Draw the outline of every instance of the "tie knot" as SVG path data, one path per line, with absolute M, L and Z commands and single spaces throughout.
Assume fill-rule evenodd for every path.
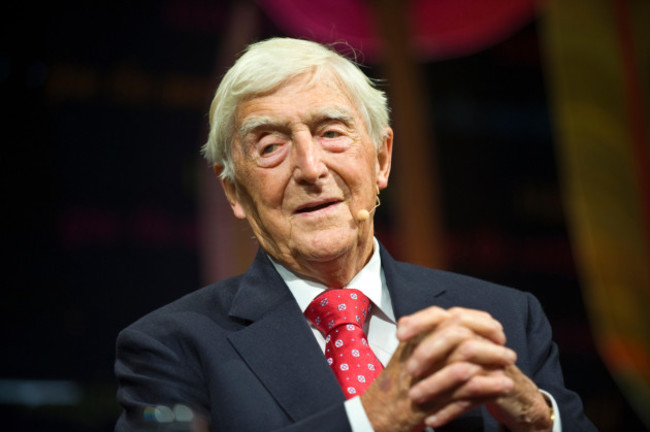
M 344 325 L 362 327 L 371 308 L 371 304 L 368 298 L 359 290 L 347 288 L 349 289 L 328 289 L 313 300 L 305 311 L 305 316 L 325 335 L 335 328 Z

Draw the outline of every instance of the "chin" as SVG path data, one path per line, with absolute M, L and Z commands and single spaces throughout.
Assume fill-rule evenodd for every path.
M 303 238 L 297 239 L 294 250 L 298 250 L 299 254 L 313 261 L 324 262 L 334 260 L 343 256 L 352 251 L 357 244 L 357 238 L 356 233 L 351 230 L 345 229 L 337 229 L 335 230 L 326 230 L 315 233 L 310 233 Z

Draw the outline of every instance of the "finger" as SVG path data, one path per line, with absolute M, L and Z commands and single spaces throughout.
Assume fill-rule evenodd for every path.
M 436 306 L 433 306 L 400 319 L 398 323 L 397 336 L 400 341 L 404 341 L 409 339 L 418 334 L 429 332 L 438 326 L 447 324 L 450 325 L 454 323 L 465 326 L 475 332 L 475 333 L 500 344 L 504 344 L 506 340 L 502 325 L 489 314 L 487 312 L 471 309 L 456 307 L 446 310 Z
M 486 366 L 498 366 L 505 367 L 515 364 L 517 357 L 516 352 L 509 348 L 494 343 L 485 339 L 475 337 L 465 340 L 457 346 L 448 358 L 448 362 L 455 362 L 460 361 L 469 362 Z
M 449 365 L 413 385 L 409 391 L 409 397 L 415 404 L 422 404 L 447 394 L 454 399 L 470 399 L 502 396 L 511 391 L 514 385 L 513 381 L 505 375 L 503 369 L 494 369 L 490 370 L 471 363 L 458 362 Z
M 475 335 L 472 330 L 466 327 L 457 325 L 447 326 L 441 325 L 440 328 L 424 336 L 414 349 L 406 364 L 407 371 L 414 377 L 418 377 L 427 372 L 441 367 L 443 363 L 458 361 L 466 361 L 486 365 L 506 366 L 514 364 L 516 360 L 516 353 L 510 349 L 496 344 L 491 341 Z
M 416 335 L 429 331 L 449 316 L 448 312 L 442 308 L 436 306 L 432 306 L 407 316 L 401 318 L 398 322 L 396 336 L 401 341 L 405 341 Z
M 455 307 L 448 310 L 450 317 L 447 321 L 465 326 L 477 334 L 498 344 L 504 345 L 506 339 L 503 327 L 500 322 L 495 319 L 487 312 L 478 310 Z
M 476 376 L 465 385 L 456 391 L 451 397 L 451 401 L 424 419 L 425 425 L 435 428 L 440 427 L 448 423 L 464 413 L 476 407 L 493 401 L 511 392 L 514 383 L 505 376 L 494 377 L 484 376 Z M 492 393 L 484 391 L 486 387 L 492 388 Z M 499 381 L 501 381 L 502 388 L 499 391 Z
M 476 402 L 464 400 L 458 400 L 444 406 L 444 407 L 433 414 L 425 418 L 424 422 L 426 426 L 429 426 L 433 428 L 441 427 L 450 422 L 456 418 L 480 405 L 480 402 Z
M 438 329 L 426 335 L 416 346 L 410 356 L 406 364 L 407 371 L 414 377 L 418 377 L 426 372 L 441 366 L 447 361 L 447 357 L 461 344 L 469 339 L 476 338 L 476 336 L 471 330 L 466 327 L 455 325 Z
M 457 362 L 449 365 L 439 370 L 416 383 L 409 390 L 409 397 L 414 403 L 421 404 L 452 391 L 468 381 L 474 376 L 481 372 L 481 367 L 470 363 Z
M 508 395 L 514 388 L 514 381 L 501 370 L 494 370 L 485 374 L 477 374 L 460 387 L 455 390 L 451 398 L 454 400 L 484 400 L 488 399 L 492 400 L 498 398 Z

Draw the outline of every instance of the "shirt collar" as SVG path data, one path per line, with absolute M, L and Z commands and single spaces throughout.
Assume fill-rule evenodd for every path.
M 350 282 L 345 288 L 354 288 L 359 290 L 365 294 L 381 311 L 394 321 L 394 315 L 383 272 L 381 265 L 381 258 L 379 252 L 379 245 L 377 239 L 373 238 L 374 247 L 372 256 L 368 262 Z M 271 262 L 284 281 L 295 298 L 301 310 L 304 312 L 313 299 L 328 288 L 320 283 L 303 279 L 295 273 L 269 256 Z

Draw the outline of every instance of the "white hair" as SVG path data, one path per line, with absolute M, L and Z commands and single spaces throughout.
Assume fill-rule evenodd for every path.
M 240 104 L 259 95 L 271 92 L 278 88 L 284 83 L 302 74 L 313 72 L 312 79 L 317 79 L 324 72 L 332 72 L 364 119 L 367 131 L 377 147 L 382 143 L 389 120 L 387 100 L 385 93 L 377 88 L 372 80 L 363 73 L 355 63 L 339 54 L 332 49 L 311 41 L 288 38 L 271 38 L 248 46 L 244 53 L 226 73 L 217 89 L 210 108 L 209 118 L 210 126 L 208 139 L 202 148 L 202 153 L 207 160 L 222 167 L 220 178 L 234 181 L 235 177 L 231 156 L 236 130 L 236 111 Z

